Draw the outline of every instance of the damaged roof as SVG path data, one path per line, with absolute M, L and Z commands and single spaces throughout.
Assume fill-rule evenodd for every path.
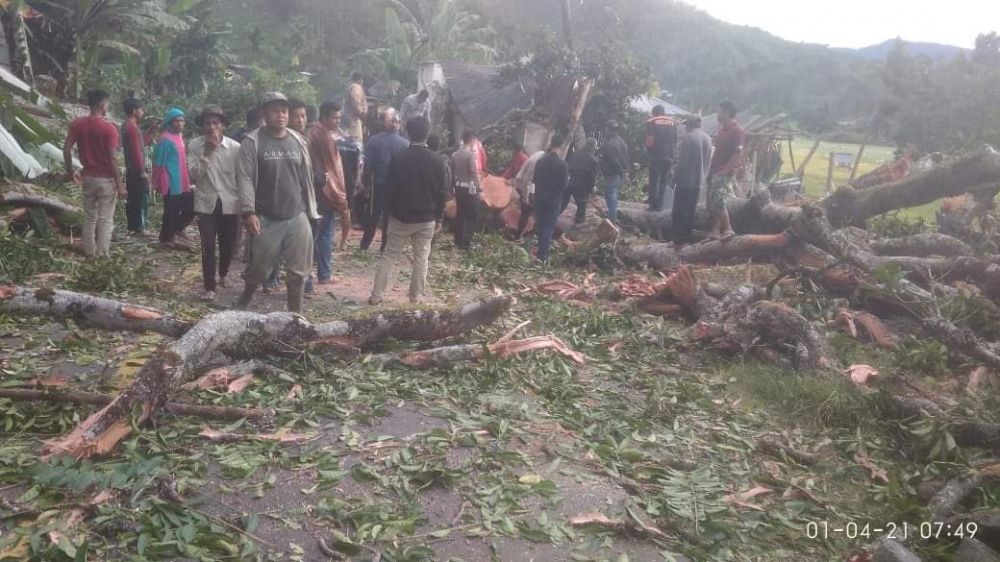
M 502 121 L 515 111 L 527 111 L 533 107 L 536 84 L 529 80 L 516 80 L 499 85 L 500 67 L 465 63 L 454 61 L 446 61 L 440 63 L 448 90 L 455 107 L 461 114 L 467 126 L 474 130 L 479 130 L 496 124 Z

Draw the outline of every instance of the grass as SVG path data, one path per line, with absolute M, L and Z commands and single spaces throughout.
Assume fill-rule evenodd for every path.
M 807 197 L 818 199 L 825 196 L 830 152 L 842 152 L 856 155 L 860 146 L 856 144 L 821 141 L 815 153 L 808 163 L 803 178 L 803 186 Z M 860 176 L 894 159 L 894 148 L 889 146 L 875 145 L 867 145 L 856 174 Z M 900 215 L 912 219 L 924 218 L 926 222 L 933 222 L 934 214 L 938 207 L 937 203 L 930 204 L 900 211 Z M 814 139 L 806 137 L 797 137 L 792 144 L 796 166 L 801 166 L 814 143 Z M 851 169 L 844 167 L 835 167 L 833 178 L 834 187 L 845 185 L 849 182 Z M 785 162 L 782 175 L 787 178 L 791 173 L 787 144 L 782 144 L 782 157 Z

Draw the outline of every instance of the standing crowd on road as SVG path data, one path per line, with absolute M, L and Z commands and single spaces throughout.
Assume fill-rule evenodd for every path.
M 380 232 L 380 253 L 369 304 L 381 304 L 393 271 L 408 244 L 412 249 L 409 301 L 418 303 L 424 298 L 433 237 L 440 231 L 447 201 L 454 197 L 456 212 L 452 226 L 456 248 L 470 251 L 480 224 L 479 207 L 487 166 L 486 150 L 474 131 L 465 131 L 451 157 L 441 152 L 441 140 L 432 130 L 430 95 L 425 89 L 404 98 L 399 111 L 387 107 L 379 113 L 378 131 L 366 139 L 368 104 L 362 75 L 355 73 L 342 102 L 328 101 L 316 108 L 278 92 L 268 92 L 246 115 L 246 125 L 228 136 L 229 117 L 219 105 L 205 105 L 193 120 L 200 134 L 185 142 L 186 113 L 178 107 L 167 110 L 154 130 L 143 130 L 144 104 L 131 94 L 122 104 L 126 120 L 118 127 L 108 118 L 110 95 L 98 89 L 88 94 L 89 114 L 72 121 L 63 154 L 68 177 L 83 187 L 83 251 L 88 256 L 109 256 L 117 198 L 125 197 L 128 235 L 149 236 L 149 194 L 153 189 L 164 201 L 158 241 L 166 247 L 189 247 L 188 225 L 196 221 L 200 239 L 204 297 L 215 301 L 217 287 L 229 287 L 234 258 L 243 255 L 243 290 L 234 304 L 238 309 L 249 306 L 258 290 L 273 291 L 283 267 L 288 310 L 301 313 L 305 296 L 317 285 L 331 284 L 336 221 L 340 221 L 338 248 L 344 249 L 356 221 L 362 229 L 360 249 L 366 251 Z M 630 180 L 630 151 L 617 121 L 608 121 L 603 146 L 577 128 L 568 137 L 556 131 L 546 149 L 530 154 L 518 144 L 501 176 L 517 192 L 520 209 L 516 235 L 520 240 L 534 220 L 538 261 L 548 262 L 559 215 L 574 201 L 576 225 L 586 222 L 589 199 L 602 178 L 606 218 L 616 223 L 619 193 Z M 648 209 L 655 212 L 671 209 L 675 243 L 690 243 L 696 206 L 703 188 L 711 225 L 710 239 L 732 236 L 726 204 L 742 154 L 745 133 L 735 119 L 737 110 L 731 102 L 719 104 L 719 129 L 713 140 L 701 130 L 701 117 L 683 118 L 684 133 L 661 105 L 652 109 L 643 140 L 649 159 Z M 83 169 L 74 169 L 74 148 Z M 119 154 L 124 158 L 124 179 L 119 168 Z

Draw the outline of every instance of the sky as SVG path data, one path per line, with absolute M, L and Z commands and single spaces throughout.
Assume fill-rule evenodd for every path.
M 932 3 L 926 0 L 839 0 L 822 2 L 812 0 L 685 0 L 719 19 L 736 24 L 758 27 L 778 36 L 792 41 L 824 44 L 835 47 L 861 48 L 897 37 L 910 41 L 942 43 L 969 48 L 973 47 L 975 38 L 980 32 L 1000 31 L 1000 0 L 953 0 Z

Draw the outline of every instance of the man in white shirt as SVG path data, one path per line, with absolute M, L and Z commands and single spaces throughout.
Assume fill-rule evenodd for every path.
M 227 277 L 236 245 L 239 225 L 238 201 L 239 197 L 236 179 L 236 169 L 240 144 L 224 135 L 223 131 L 229 121 L 218 105 L 208 105 L 197 118 L 196 122 L 203 134 L 189 142 L 187 150 L 190 177 L 195 187 L 194 204 L 201 240 L 205 298 L 214 301 L 216 286 L 228 287 Z M 216 257 L 216 245 L 218 249 L 218 268 Z

